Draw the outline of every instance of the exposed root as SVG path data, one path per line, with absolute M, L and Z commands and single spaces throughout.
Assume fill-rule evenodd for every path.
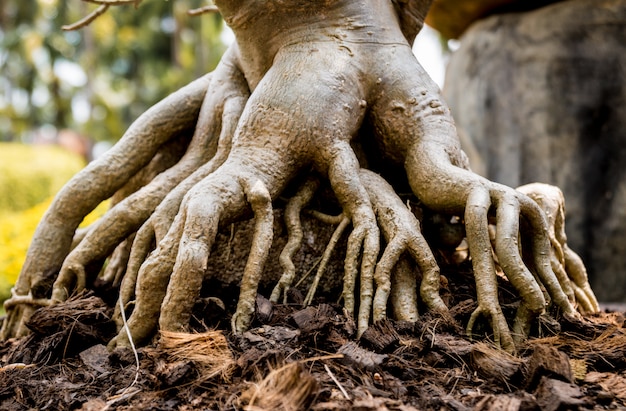
M 232 331 L 239 334 L 248 329 L 251 323 L 255 308 L 256 295 L 263 268 L 271 247 L 273 236 L 273 222 L 272 201 L 268 190 L 261 181 L 257 180 L 252 187 L 244 187 L 248 201 L 251 206 L 255 216 L 255 226 L 251 249 L 241 282 L 240 293 L 236 311 L 231 320 Z
M 119 297 L 125 307 L 130 303 L 134 296 L 140 267 L 158 242 L 162 240 L 170 229 L 179 210 L 184 197 L 193 187 L 220 167 L 229 155 L 236 126 L 248 96 L 247 86 L 240 73 L 233 71 L 232 62 L 225 64 L 229 70 L 229 81 L 220 82 L 219 86 L 209 90 L 210 96 L 205 104 L 214 106 L 223 104 L 220 122 L 221 127 L 215 155 L 174 188 L 159 205 L 147 221 L 142 226 L 137 234 L 133 243 L 126 274 L 121 284 Z M 120 317 L 117 308 L 114 317 L 116 323 L 120 326 Z M 215 120 L 214 116 L 210 113 L 209 119 Z M 220 97 L 225 100 L 221 103 L 217 101 Z M 203 119 L 202 123 L 207 123 L 207 119 Z M 202 128 L 209 128 L 208 123 Z
M 350 313 L 355 313 L 355 301 L 354 294 L 356 279 L 360 273 L 360 301 L 357 319 L 358 337 L 368 328 L 374 292 L 374 272 L 379 251 L 379 231 L 373 209 L 367 192 L 359 176 L 360 165 L 351 147 L 347 143 L 339 142 L 335 148 L 329 168 L 328 174 L 331 185 L 346 215 L 352 220 L 353 230 L 349 236 L 345 261 L 344 286 L 342 294 L 345 309 Z M 362 264 L 359 270 L 359 256 Z
M 229 57 L 235 53 L 231 49 L 213 73 L 205 95 L 196 125 L 193 137 L 185 154 L 176 165 L 159 174 L 146 185 L 114 206 L 89 232 L 85 239 L 66 258 L 54 288 L 52 298 L 56 300 L 64 300 L 75 281 L 77 292 L 85 286 L 84 269 L 90 262 L 107 257 L 115 247 L 145 222 L 167 195 L 187 177 L 216 155 L 220 142 L 224 147 L 216 161 L 211 161 L 213 171 L 224 159 L 224 151 L 228 151 L 234 130 L 248 95 L 247 85 L 238 70 L 233 67 Z
M 350 223 L 350 221 L 347 217 L 343 216 L 339 224 L 333 233 L 325 249 L 317 269 L 316 274 L 312 283 L 302 304 L 306 306 L 311 305 L 321 278 L 326 269 L 327 265 L 334 250 L 339 240 Z
M 406 262 L 402 262 L 397 266 L 404 252 L 408 253 L 417 264 L 422 274 L 422 278 L 420 286 L 420 295 L 423 301 L 429 309 L 444 312 L 448 310 L 439 294 L 439 287 L 440 279 L 439 268 L 429 246 L 421 233 L 419 222 L 409 209 L 405 206 L 392 187 L 383 178 L 368 170 L 361 169 L 360 176 L 367 190 L 375 211 L 377 219 L 387 242 L 385 250 L 376 267 L 375 278 L 377 287 L 373 310 L 374 321 L 379 321 L 386 317 L 387 300 L 391 292 L 394 303 L 394 310 L 398 319 L 417 320 L 417 314 L 416 276 L 409 274 L 410 269 L 406 266 Z M 397 287 L 393 289 L 391 278 L 394 267 Z
M 235 32 L 238 42 L 230 48 L 216 72 L 177 92 L 144 114 L 109 153 L 79 174 L 61 192 L 40 224 L 15 290 L 27 303 L 9 305 L 9 317 L 1 330 L 4 338 L 25 333 L 23 323 L 33 309 L 27 293 L 62 269 L 54 287 L 53 300 L 64 300 L 71 292 L 89 286 L 87 265 L 109 255 L 114 248 L 138 228 L 118 298 L 124 312 L 136 301 L 127 325 L 134 341 L 141 342 L 153 335 L 158 325 L 162 331 L 185 331 L 207 270 L 207 262 L 219 229 L 244 217 L 251 208 L 255 217 L 253 242 L 243 276 L 238 305 L 231 324 L 235 332 L 241 333 L 251 324 L 259 279 L 272 242 L 272 203 L 297 176 L 311 169 L 328 179 L 344 214 L 325 252 L 316 279 L 322 275 L 324 263 L 349 220 L 353 227 L 347 243 L 342 296 L 345 309 L 357 319 L 359 337 L 371 321 L 385 318 L 389 297 L 399 319 L 417 319 L 417 279 L 405 258 L 410 255 L 422 273 L 420 296 L 430 310 L 447 310 L 439 294 L 440 277 L 435 260 L 420 231 L 419 223 L 383 178 L 362 169 L 351 143 L 359 134 L 366 163 L 372 157 L 383 169 L 387 162 L 404 167 L 410 188 L 423 205 L 434 212 L 465 218 L 467 239 L 476 277 L 478 307 L 468 323 L 468 333 L 482 314 L 490 320 L 496 342 L 511 352 L 550 301 L 568 316 L 576 313 L 571 303 L 575 299 L 583 311 L 598 308 L 579 260 L 565 245 L 565 235 L 555 230 L 551 261 L 547 219 L 538 204 L 519 191 L 488 181 L 467 170 L 467 160 L 458 143 L 450 112 L 440 99 L 438 89 L 417 62 L 403 34 L 418 28 L 415 18 L 404 19 L 405 8 L 376 0 L 323 2 L 314 6 L 298 2 L 261 14 L 264 2 L 235 2 L 215 0 L 220 11 Z M 166 143 L 193 128 L 196 132 L 183 160 L 120 201 L 70 252 L 74 231 L 88 212 L 122 187 L 131 192 L 130 178 L 149 163 Z M 271 298 L 276 302 L 289 288 L 295 272 L 292 259 L 301 241 L 299 213 L 316 191 L 312 182 L 290 202 L 287 218 L 290 239 L 281 258 L 284 273 Z M 495 215 L 495 256 L 521 299 L 511 334 L 499 303 L 488 220 Z M 425 11 L 430 1 L 414 2 L 410 12 L 414 17 Z M 110 346 L 130 343 L 122 331 Z M 379 261 L 381 228 L 387 243 Z M 519 238 L 524 242 L 525 262 L 520 254 Z M 357 314 L 355 287 L 360 277 Z M 316 283 L 310 290 L 307 303 L 314 297 Z M 346 21 L 351 21 L 351 30 L 344 30 Z
M 491 246 L 488 234 L 488 213 L 490 206 L 489 192 L 481 187 L 473 190 L 468 199 L 465 218 L 466 229 L 474 234 L 468 237 L 469 248 L 472 255 L 472 265 L 475 273 L 475 277 L 478 306 L 471 316 L 467 326 L 467 333 L 471 336 L 476 319 L 481 315 L 487 316 L 493 331 L 495 344 L 506 350 L 514 351 L 514 345 L 512 337 L 498 301 L 496 274 L 493 260 L 491 256 Z
M 34 298 L 32 293 L 25 295 L 16 295 L 14 288 L 11 288 L 11 298 L 5 300 L 4 305 L 5 310 L 13 309 L 15 306 L 22 305 L 26 305 L 38 308 L 48 306 L 52 304 L 51 300 L 46 298 Z
M 132 245 L 135 235 L 133 234 L 117 246 L 109 258 L 108 263 L 100 277 L 101 280 L 105 283 L 110 284 L 117 288 L 120 284 L 124 276 L 130 255 Z
M 308 179 L 296 194 L 295 196 L 290 199 L 286 206 L 284 219 L 288 235 L 288 241 L 281 253 L 279 259 L 283 272 L 270 297 L 270 301 L 277 303 L 282 293 L 285 304 L 287 301 L 287 293 L 294 280 L 296 272 L 296 268 L 292 260 L 294 255 L 300 248 L 302 240 L 302 228 L 300 218 L 300 214 L 303 208 L 309 203 L 319 186 L 319 179 Z
M 560 189 L 554 186 L 540 183 L 533 183 L 516 188 L 534 200 L 545 213 L 549 229 L 548 234 L 551 247 L 551 267 L 558 277 L 561 285 L 564 289 L 572 289 L 569 299 L 577 304 L 577 309 L 582 313 L 593 313 L 599 311 L 599 306 L 596 298 L 589 284 L 586 270 L 582 261 L 578 255 L 568 247 L 565 231 L 565 199 Z
M 125 275 L 120 286 L 119 297 L 125 307 L 130 303 L 135 295 L 138 277 L 142 265 L 157 243 L 163 239 L 174 222 L 184 197 L 196 184 L 209 175 L 222 164 L 230 148 L 230 144 L 225 144 L 224 150 L 218 150 L 218 154 L 171 191 L 147 221 L 140 228 L 133 242 Z M 117 308 L 113 318 L 120 326 L 120 317 Z

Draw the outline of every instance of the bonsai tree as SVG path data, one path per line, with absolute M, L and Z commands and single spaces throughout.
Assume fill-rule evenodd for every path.
M 35 306 L 59 302 L 89 286 L 103 259 L 110 258 L 103 280 L 120 284 L 118 315 L 129 320 L 109 346 L 121 346 L 146 341 L 158 329 L 170 331 L 186 330 L 207 269 L 207 261 L 219 229 L 253 215 L 252 244 L 241 282 L 238 303 L 231 320 L 233 332 L 241 333 L 251 325 L 258 286 L 273 238 L 273 206 L 280 195 L 293 194 L 286 207 L 289 240 L 281 258 L 284 273 L 270 298 L 277 302 L 293 282 L 294 268 L 291 257 L 300 244 L 299 213 L 319 192 L 319 184 L 328 183 L 342 210 L 338 233 L 351 224 L 347 243 L 342 298 L 345 309 L 356 316 L 359 335 L 372 323 L 385 317 L 388 298 L 393 299 L 395 316 L 413 321 L 417 314 L 416 286 L 423 303 L 431 310 L 445 312 L 447 308 L 439 294 L 439 271 L 432 253 L 421 234 L 419 221 L 405 206 L 396 191 L 405 183 L 424 207 L 447 216 L 457 216 L 464 222 L 476 283 L 478 305 L 467 327 L 470 331 L 479 315 L 489 319 L 496 343 L 511 351 L 516 340 L 525 338 L 533 321 L 552 303 L 566 315 L 576 315 L 576 297 L 566 270 L 553 271 L 547 219 L 537 203 L 521 192 L 485 179 L 469 171 L 465 154 L 460 149 L 453 120 L 436 87 L 412 54 L 411 45 L 428 9 L 430 0 L 215 0 L 216 6 L 237 37 L 214 71 L 169 96 L 139 117 L 113 149 L 79 173 L 58 195 L 37 229 L 12 299 L 6 303 L 8 314 L 2 329 L 3 338 L 25 334 L 25 323 Z M 508 326 L 498 300 L 493 251 L 506 276 L 519 294 L 520 302 L 512 327 Z M 75 231 L 83 217 L 104 199 L 113 197 L 113 206 L 103 218 L 85 232 Z M 404 286 L 391 287 L 392 271 L 403 253 L 413 258 L 422 274 L 418 288 L 416 273 L 399 269 Z M 494 248 L 489 235 L 489 222 L 495 224 Z M 526 240 L 523 261 L 519 237 Z

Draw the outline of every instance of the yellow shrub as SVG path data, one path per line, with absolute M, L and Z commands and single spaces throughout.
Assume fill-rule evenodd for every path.
M 81 157 L 59 147 L 53 146 L 31 146 L 13 143 L 0 143 L 0 211 L 17 211 L 24 210 L 39 204 L 55 194 L 74 174 L 84 167 L 85 163 Z
M 85 166 L 82 158 L 61 148 L 52 146 L 29 146 L 11 143 L 0 143 L 0 301 L 9 296 L 10 288 L 15 282 L 23 264 L 27 250 L 37 225 L 50 204 L 54 196 L 73 175 Z M 103 204 L 86 218 L 84 224 L 89 224 L 105 212 L 107 205 Z
M 35 230 L 40 220 L 52 201 L 52 196 L 48 200 L 29 209 L 21 212 L 14 212 L 0 213 L 0 300 L 3 300 L 10 296 L 10 288 L 15 283 L 25 259 L 26 253 Z M 105 213 L 108 208 L 108 201 L 101 204 L 91 213 L 85 218 L 81 226 L 88 225 L 92 223 Z

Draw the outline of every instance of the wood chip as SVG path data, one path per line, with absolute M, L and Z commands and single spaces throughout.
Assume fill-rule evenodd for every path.
M 564 381 L 569 383 L 573 382 L 573 376 L 570 364 L 569 357 L 564 353 L 551 346 L 543 344 L 536 345 L 528 363 L 528 371 L 526 379 L 526 389 L 532 391 L 544 376 L 553 379 Z

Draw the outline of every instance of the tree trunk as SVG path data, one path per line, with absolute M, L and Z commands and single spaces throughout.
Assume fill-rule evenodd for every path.
M 601 301 L 617 301 L 626 299 L 626 188 L 624 183 L 626 176 L 626 44 L 626 3 L 622 0 L 572 0 L 558 3 L 525 13 L 494 15 L 476 23 L 467 30 L 461 40 L 461 47 L 450 59 L 444 93 L 460 130 L 474 142 L 482 158 L 473 160 L 486 170 L 486 177 L 511 186 L 537 181 L 558 185 L 563 191 L 567 202 L 568 223 L 567 232 L 570 245 L 585 261 L 590 274 L 592 287 Z

